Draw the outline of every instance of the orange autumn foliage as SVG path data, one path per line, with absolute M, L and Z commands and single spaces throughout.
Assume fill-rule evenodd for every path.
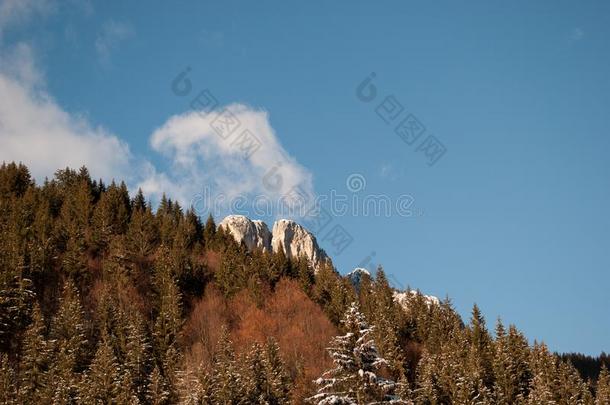
M 213 287 L 208 287 L 204 296 L 195 306 L 184 328 L 184 343 L 187 349 L 187 361 L 192 364 L 210 365 L 222 325 L 229 327 L 236 351 L 242 353 L 249 349 L 253 342 L 265 343 L 268 338 L 274 338 L 278 343 L 282 357 L 289 373 L 295 384 L 297 396 L 304 395 L 312 389 L 311 382 L 332 364 L 326 352 L 327 343 L 338 332 L 320 308 L 302 290 L 298 282 L 287 279 L 281 279 L 263 303 L 261 307 L 257 307 L 251 294 L 244 290 L 228 301 Z

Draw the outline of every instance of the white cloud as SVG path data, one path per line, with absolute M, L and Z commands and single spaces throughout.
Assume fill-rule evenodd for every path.
M 45 90 L 43 77 L 35 65 L 31 48 L 27 44 L 20 43 L 11 49 L 0 52 L 4 64 L 0 68 L 0 156 L 0 161 L 21 161 L 29 167 L 34 177 L 40 180 L 53 174 L 57 169 L 68 167 L 77 168 L 85 164 L 94 176 L 109 179 L 113 177 L 120 178 L 129 173 L 131 155 L 127 144 L 103 128 L 92 126 L 86 119 L 64 111 Z
M 120 45 L 124 41 L 134 35 L 134 30 L 131 24 L 125 22 L 110 20 L 105 22 L 97 36 L 95 43 L 96 52 L 101 63 L 106 66 L 110 64 L 112 54 Z
M 313 196 L 312 174 L 284 150 L 271 126 L 268 113 L 240 104 L 231 104 L 223 110 L 231 113 L 240 125 L 226 139 L 215 131 L 214 127 L 218 127 L 219 112 L 205 114 L 194 111 L 172 117 L 151 135 L 151 144 L 154 149 L 168 158 L 171 163 L 168 173 L 150 172 L 147 180 L 141 183 L 143 190 L 149 194 L 169 190 L 181 201 L 188 204 L 196 196 L 200 194 L 205 186 L 210 186 L 214 196 L 222 195 L 229 199 L 233 199 L 239 196 L 251 198 L 257 195 L 276 201 L 296 188 L 309 196 Z M 249 138 L 243 138 L 245 130 Z M 252 142 L 241 142 L 247 140 Z
M 271 200 L 276 200 L 298 187 L 300 192 L 313 196 L 312 175 L 284 150 L 271 126 L 268 112 L 233 103 L 225 108 L 241 123 L 235 133 L 225 139 L 215 132 L 212 126 L 219 112 L 206 115 L 193 111 L 171 117 L 150 136 L 151 147 L 167 159 L 167 169 L 160 169 L 147 160 L 133 156 L 127 143 L 103 127 L 94 125 L 83 116 L 65 111 L 46 89 L 44 73 L 36 65 L 35 55 L 31 47 L 23 42 L 7 47 L 0 38 L 0 156 L 0 161 L 19 161 L 27 165 L 34 177 L 39 181 L 52 176 L 58 168 L 87 166 L 93 178 L 124 179 L 132 189 L 139 186 L 154 200 L 164 192 L 187 207 L 207 186 L 215 196 L 222 195 L 228 199 L 261 195 Z M 101 58 L 108 60 L 113 49 L 132 32 L 129 25 L 111 22 L 105 25 L 95 45 Z M 0 10 L 0 34 L 6 26 L 16 26 L 29 20 L 42 6 L 37 2 L 30 0 L 27 6 L 3 3 Z M 248 140 L 256 139 L 255 149 L 248 149 Z M 243 151 L 253 151 L 252 155 L 245 157 Z M 246 129 L 249 139 L 242 136 Z

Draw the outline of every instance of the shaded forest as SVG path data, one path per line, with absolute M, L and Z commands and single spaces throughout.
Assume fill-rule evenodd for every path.
M 610 404 L 610 378 L 605 355 L 597 359 L 575 354 L 553 355 L 543 343 L 532 343 L 513 325 L 496 324 L 491 332 L 476 304 L 467 323 L 461 319 L 447 299 L 438 305 L 429 303 L 421 294 L 410 295 L 404 308 L 397 303 L 382 268 L 373 277 L 363 276 L 357 289 L 329 263 L 315 272 L 305 260 L 290 260 L 281 252 L 248 251 L 208 218 L 205 222 L 192 211 L 164 197 L 155 211 L 140 190 L 132 199 L 124 183 L 93 181 L 86 168 L 61 170 L 39 186 L 32 180 L 26 166 L 11 163 L 0 166 L 0 402 L 8 404 L 251 404 L 315 403 L 322 404 L 400 403 L 418 404 Z

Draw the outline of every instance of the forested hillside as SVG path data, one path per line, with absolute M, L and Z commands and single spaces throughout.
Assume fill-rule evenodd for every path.
M 57 171 L 52 179 L 36 186 L 25 166 L 11 163 L 0 166 L 0 402 L 10 404 L 281 404 L 286 403 L 347 404 L 382 403 L 433 404 L 610 404 L 610 374 L 598 361 L 584 380 L 569 360 L 578 361 L 578 356 L 556 356 L 542 343 L 531 344 L 515 326 L 487 325 L 476 305 L 469 320 L 462 321 L 448 300 L 435 304 L 414 293 L 401 304 L 394 301 L 393 292 L 381 268 L 372 278 L 364 275 L 356 288 L 327 262 L 315 273 L 306 260 L 290 260 L 281 252 L 248 251 L 208 217 L 205 223 L 191 210 L 164 197 L 155 211 L 140 191 L 132 199 L 124 183 L 105 184 L 92 180 L 86 169 Z

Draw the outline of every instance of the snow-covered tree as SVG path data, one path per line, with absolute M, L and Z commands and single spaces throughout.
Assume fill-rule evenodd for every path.
M 113 403 L 118 395 L 121 387 L 120 372 L 120 368 L 110 342 L 108 336 L 103 336 L 99 344 L 94 358 L 87 373 L 85 375 L 80 387 L 80 397 L 83 402 L 89 404 L 103 403 L 106 404 Z
M 225 404 L 236 404 L 242 402 L 244 388 L 242 378 L 238 371 L 233 344 L 229 338 L 229 334 L 227 329 L 223 327 L 219 344 L 219 348 L 214 360 L 214 368 L 211 385 L 211 395 L 214 403 Z
M 182 405 L 192 405 L 211 404 L 210 387 L 211 383 L 209 374 L 208 374 L 201 363 L 197 367 L 188 367 L 177 372 L 176 381 L 176 386 L 178 394 L 179 402 Z
M 53 396 L 53 403 L 67 403 L 73 401 L 78 389 L 78 374 L 84 366 L 88 355 L 86 351 L 87 345 L 86 330 L 87 328 L 84 313 L 77 288 L 72 281 L 68 280 L 64 286 L 62 296 L 59 302 L 59 309 L 51 323 L 50 338 L 54 345 L 54 354 L 51 362 L 50 377 L 52 379 L 54 391 Z
M 5 404 L 18 404 L 17 393 L 16 377 L 15 373 L 13 369 L 9 363 L 8 356 L 0 353 L 0 403 Z
M 496 328 L 496 334 L 495 351 L 493 361 L 493 366 L 495 381 L 493 386 L 495 402 L 499 405 L 508 405 L 516 403 L 523 403 L 524 399 L 527 394 L 531 373 L 528 362 L 529 350 L 527 339 L 517 330 L 515 326 L 511 325 L 507 334 L 501 321 L 498 321 Z
M 242 366 L 244 378 L 244 400 L 248 403 L 257 403 L 273 405 L 283 404 L 289 402 L 289 392 L 290 384 L 279 353 L 279 348 L 274 340 L 269 339 L 264 349 L 259 343 L 254 343 L 245 357 Z
M 603 363 L 597 382 L 596 394 L 595 401 L 595 405 L 610 405 L 610 374 L 604 363 Z
M 267 392 L 268 384 L 263 355 L 263 351 L 261 345 L 255 342 L 245 357 L 245 376 L 244 380 L 245 392 L 245 401 L 249 403 L 263 403 Z
M 165 379 L 156 365 L 152 372 L 150 377 L 150 381 L 147 387 L 146 398 L 148 403 L 155 405 L 160 405 L 167 404 L 171 394 L 167 387 L 167 383 Z
M 331 345 L 328 350 L 335 367 L 327 371 L 314 382 L 319 386 L 318 393 L 307 400 L 318 405 L 379 403 L 388 402 L 394 399 L 392 395 L 397 385 L 392 381 L 382 377 L 377 373 L 388 363 L 379 354 L 372 336 L 373 328 L 368 324 L 355 303 L 351 303 L 342 321 L 346 334 L 332 338 Z
M 267 385 L 265 397 L 269 404 L 279 404 L 286 403 L 289 398 L 290 382 L 285 370 L 285 366 L 280 356 L 278 343 L 274 339 L 270 338 L 266 344 L 264 361 Z
M 19 394 L 20 400 L 26 403 L 47 403 L 51 401 L 50 394 L 48 369 L 51 357 L 51 352 L 49 342 L 44 338 L 46 328 L 42 314 L 39 305 L 35 304 L 32 314 L 32 322 L 25 332 L 22 345 L 22 354 L 20 364 L 20 381 Z

